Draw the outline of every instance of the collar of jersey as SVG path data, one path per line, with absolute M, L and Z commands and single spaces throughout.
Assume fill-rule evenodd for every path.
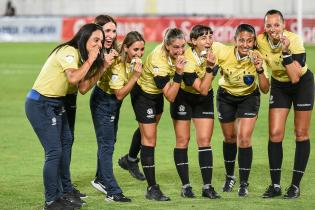
M 267 39 L 270 47 L 272 50 L 281 49 L 282 48 L 282 44 L 280 40 L 279 41 L 276 45 L 272 43 L 274 42 L 270 41 L 272 40 L 268 38 L 270 37 L 267 35 Z
M 168 63 L 171 67 L 175 67 L 175 65 L 174 65 L 170 56 L 168 56 Z
M 195 49 L 192 49 L 192 52 L 195 58 L 198 65 L 201 66 L 204 62 L 205 61 L 204 57 L 200 57 L 197 53 Z
M 242 62 L 242 61 L 246 61 L 251 58 L 248 56 L 249 55 L 242 57 L 241 57 L 237 49 L 235 47 L 235 54 L 236 60 Z

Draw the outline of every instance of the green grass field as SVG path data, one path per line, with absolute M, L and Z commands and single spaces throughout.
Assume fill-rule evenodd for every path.
M 128 172 L 118 167 L 117 160 L 128 151 L 132 134 L 137 125 L 128 96 L 121 107 L 121 116 L 119 124 L 118 139 L 114 156 L 114 169 L 117 180 L 126 195 L 132 199 L 132 203 L 125 204 L 105 202 L 103 195 L 90 186 L 90 182 L 94 177 L 96 165 L 96 141 L 89 108 L 89 94 L 78 96 L 78 106 L 75 137 L 72 156 L 72 179 L 81 191 L 88 194 L 86 210 L 111 209 L 240 209 L 278 209 L 315 209 L 315 168 L 314 143 L 311 143 L 311 154 L 307 169 L 301 184 L 301 198 L 293 200 L 285 200 L 281 198 L 264 200 L 260 197 L 270 182 L 267 153 L 268 131 L 268 95 L 263 96 L 261 106 L 260 113 L 253 136 L 253 148 L 254 152 L 252 168 L 249 181 L 250 185 L 249 197 L 240 199 L 237 195 L 237 187 L 230 193 L 220 193 L 223 199 L 217 200 L 205 199 L 201 197 L 201 190 L 202 182 L 198 164 L 198 158 L 193 127 L 189 152 L 190 170 L 190 180 L 197 198 L 193 199 L 183 199 L 180 195 L 181 184 L 174 165 L 173 156 L 173 150 L 175 142 L 174 133 L 169 113 L 169 104 L 165 102 L 165 111 L 159 126 L 156 153 L 156 168 L 157 180 L 165 194 L 171 197 L 172 201 L 163 203 L 145 200 L 144 195 L 146 188 L 146 182 L 140 182 L 131 177 Z M 42 169 L 44 158 L 43 150 L 25 115 L 24 104 L 26 94 L 32 86 L 42 66 L 50 51 L 55 47 L 57 43 L 0 43 L 0 134 L 0 209 L 34 209 L 38 210 L 42 208 L 44 202 L 42 176 Z M 282 175 L 282 184 L 283 190 L 290 184 L 293 165 L 295 144 L 292 111 L 287 122 L 284 146 L 284 157 Z M 216 120 L 212 142 L 214 157 L 214 163 L 213 186 L 220 192 L 224 179 L 224 170 L 222 152 L 222 136 L 218 121 Z M 315 71 L 315 47 L 308 46 L 307 50 L 309 67 Z M 147 52 L 154 47 L 155 43 L 147 43 Z M 310 134 L 312 141 L 315 135 L 314 128 L 311 128 Z M 312 122 L 314 125 L 314 115 Z

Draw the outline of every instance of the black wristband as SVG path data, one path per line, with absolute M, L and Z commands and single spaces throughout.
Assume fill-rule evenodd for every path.
M 173 79 L 173 82 L 180 83 L 181 83 L 181 82 L 183 78 L 183 74 L 178 74 L 176 71 Z
M 219 67 L 220 66 L 216 65 L 212 68 L 210 67 L 206 67 L 206 72 L 208 73 L 212 73 L 214 77 L 215 75 L 216 77 L 216 75 L 218 71 Z
M 216 76 L 217 72 L 218 74 L 219 66 L 217 65 L 215 65 L 213 69 L 213 76 Z
M 212 73 L 213 71 L 213 69 L 212 68 L 207 66 L 206 69 L 207 74 L 208 73 Z
M 262 68 L 258 69 L 260 70 L 256 70 L 257 74 L 261 74 L 264 73 L 264 69 Z
M 290 55 L 292 53 L 290 51 L 284 52 L 282 50 L 282 55 Z
M 294 60 L 293 59 L 291 55 L 289 56 L 288 54 L 287 56 L 283 58 L 282 65 L 285 66 L 290 64 L 293 63 Z

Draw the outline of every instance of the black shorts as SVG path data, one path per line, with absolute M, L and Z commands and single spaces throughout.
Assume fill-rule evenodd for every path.
M 156 121 L 156 115 L 160 114 L 163 112 L 164 102 L 164 98 L 162 93 L 158 94 L 151 94 L 144 92 L 138 84 L 136 84 L 130 93 L 132 105 L 136 116 L 136 120 L 141 123 L 148 124 L 157 122 Z
M 191 120 L 191 118 L 209 118 L 213 119 L 214 117 L 213 95 L 213 90 L 212 90 L 207 94 L 209 95 L 204 96 L 200 94 L 194 94 L 184 91 L 181 88 L 178 93 L 174 102 L 170 104 L 170 111 L 171 117 L 175 120 Z
M 219 88 L 217 92 L 217 103 L 218 117 L 221 123 L 226 123 L 235 121 L 236 118 L 253 118 L 257 116 L 258 114 L 259 109 L 260 105 L 260 93 L 258 88 L 252 93 L 248 95 L 242 96 L 234 96 L 226 92 L 226 90 L 220 87 Z
M 314 101 L 314 78 L 313 74 L 310 70 L 306 70 L 308 71 L 301 77 L 299 83 L 293 84 L 290 82 L 280 82 L 273 78 L 271 78 L 271 89 L 269 101 L 269 109 L 276 108 L 286 108 L 290 109 L 293 102 L 294 110 L 299 111 L 308 111 L 313 109 Z

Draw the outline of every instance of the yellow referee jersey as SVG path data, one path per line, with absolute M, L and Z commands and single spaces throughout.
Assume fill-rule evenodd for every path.
M 170 59 L 170 58 L 166 53 L 164 49 L 162 44 L 160 44 L 148 55 L 143 67 L 143 70 L 140 77 L 137 82 L 138 84 L 144 92 L 151 94 L 158 94 L 162 92 L 162 90 L 156 87 L 156 85 L 154 79 L 155 76 L 163 76 L 161 77 L 170 76 L 171 78 L 174 76 L 176 69 L 174 64 L 174 60 Z
M 78 50 L 71 46 L 63 46 L 58 50 L 54 51 L 48 58 L 41 70 L 32 88 L 37 91 L 41 94 L 48 97 L 61 97 L 66 95 L 68 91 L 70 83 L 68 81 L 65 71 L 67 69 L 78 69 L 81 61 L 80 62 L 79 54 Z
M 282 64 L 283 59 L 282 54 L 282 49 L 281 45 L 278 49 L 272 49 L 268 41 L 267 36 L 266 34 L 260 34 L 257 38 L 258 46 L 259 50 L 263 57 L 266 62 L 266 65 L 271 69 L 273 78 L 281 82 L 289 82 L 290 80 L 286 72 L 286 69 Z M 305 53 L 305 49 L 304 47 L 302 38 L 296 34 L 293 33 L 288 31 L 284 31 L 283 35 L 287 37 L 290 41 L 289 50 L 290 50 L 292 54 L 298 54 Z M 306 65 L 302 68 L 302 72 L 303 76 L 306 73 L 307 69 L 307 64 L 305 64 Z
M 254 91 L 257 88 L 258 76 L 256 72 L 256 69 L 250 58 L 248 56 L 246 59 L 238 60 L 236 57 L 235 50 L 236 50 L 235 46 L 228 46 L 218 43 L 216 43 L 215 47 L 212 48 L 217 60 L 217 63 L 220 67 L 221 76 L 219 80 L 219 86 L 223 88 L 230 94 L 235 96 L 239 96 L 248 95 Z M 268 79 L 267 68 L 264 61 L 263 65 L 264 73 Z M 250 83 L 246 82 L 248 78 L 252 78 L 254 82 Z
M 131 77 L 133 73 L 133 69 L 131 67 L 130 63 L 123 62 L 120 58 L 117 58 L 112 66 L 108 69 L 106 71 L 100 80 L 97 84 L 103 91 L 109 94 L 114 94 L 114 90 L 120 89 L 125 86 Z

